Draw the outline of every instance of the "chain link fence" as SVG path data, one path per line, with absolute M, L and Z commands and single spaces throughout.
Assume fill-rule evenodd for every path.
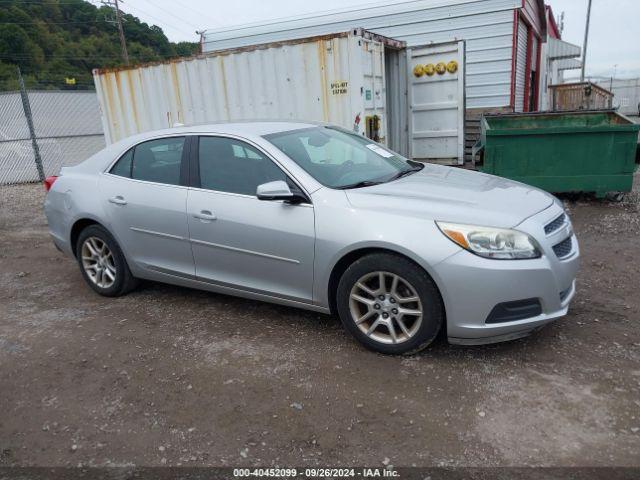
M 106 146 L 105 143 L 96 93 L 89 91 L 26 91 L 0 93 L 0 185 L 33 182 L 42 180 L 41 176 L 57 175 L 62 167 L 77 164 Z M 33 124 L 32 132 L 29 126 L 29 118 Z

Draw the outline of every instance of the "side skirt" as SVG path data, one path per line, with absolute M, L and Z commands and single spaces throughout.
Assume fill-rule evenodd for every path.
M 245 290 L 235 287 L 227 286 L 204 280 L 199 279 L 194 276 L 185 277 L 164 271 L 160 271 L 154 267 L 147 266 L 136 274 L 139 278 L 159 282 L 218 293 L 233 296 L 293 307 L 327 314 L 331 313 L 329 308 L 301 301 Z

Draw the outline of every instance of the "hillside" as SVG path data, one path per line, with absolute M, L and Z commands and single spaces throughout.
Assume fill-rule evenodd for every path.
M 28 88 L 53 89 L 61 88 L 72 89 L 87 89 L 93 86 L 91 69 L 101 67 L 113 67 L 123 64 L 117 27 L 107 20 L 115 18 L 115 10 L 106 6 L 98 6 L 83 0 L 0 0 L 0 90 L 17 90 L 16 65 L 20 66 Z M 179 56 L 189 55 L 197 51 L 199 44 L 187 42 L 173 43 L 168 40 L 161 28 L 142 22 L 134 15 L 124 14 L 124 31 L 131 63 L 154 61 Z M 76 85 L 67 85 L 64 78 L 76 78 Z

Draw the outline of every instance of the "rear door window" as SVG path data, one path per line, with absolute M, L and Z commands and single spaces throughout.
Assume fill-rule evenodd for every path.
M 114 175 L 141 180 L 172 185 L 180 185 L 180 176 L 185 137 L 171 137 L 153 140 L 139 144 L 124 154 L 116 163 L 109 172 Z

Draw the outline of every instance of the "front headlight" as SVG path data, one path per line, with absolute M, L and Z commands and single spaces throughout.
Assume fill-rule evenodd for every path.
M 526 233 L 515 230 L 440 222 L 435 222 L 445 236 L 463 248 L 479 256 L 494 259 L 529 259 L 541 257 L 541 252 L 536 240 Z

